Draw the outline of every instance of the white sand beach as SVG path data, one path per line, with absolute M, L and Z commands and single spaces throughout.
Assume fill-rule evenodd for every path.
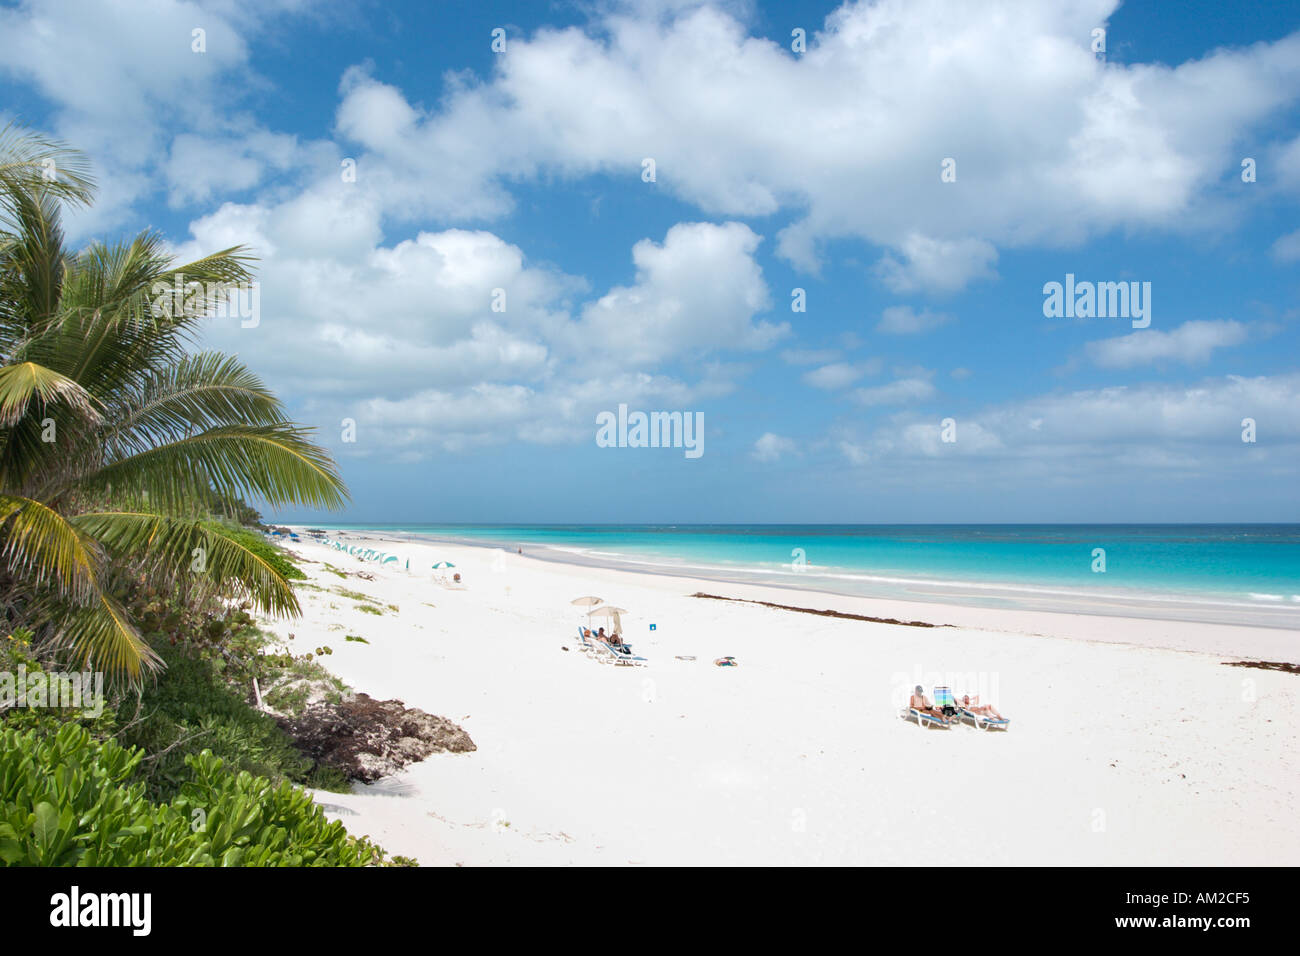
M 297 653 L 326 643 L 333 650 L 323 663 L 349 685 L 378 699 L 396 698 L 462 725 L 479 748 L 470 754 L 440 754 L 350 795 L 317 792 L 317 799 L 351 830 L 426 865 L 995 864 L 1064 865 L 1300 864 L 1299 675 L 1221 665 L 1226 660 L 1300 661 L 1300 633 L 1288 630 L 891 602 L 568 565 L 489 548 L 387 541 L 350 531 L 343 540 L 410 557 L 412 570 L 381 568 L 307 539 L 291 545 L 318 589 L 301 589 L 304 618 L 271 625 Z M 1009 731 L 924 730 L 899 718 L 900 703 L 914 684 L 950 683 L 958 693 L 982 688 L 1012 721 Z M 638 667 L 605 666 L 578 650 L 577 628 L 585 613 L 570 600 L 591 594 L 624 608 L 625 637 L 648 663 Z M 952 626 L 921 628 L 832 618 L 689 596 L 696 592 Z M 465 580 L 460 590 L 436 584 L 428 567 L 436 560 L 451 560 Z M 385 613 L 368 614 L 336 588 L 366 593 Z M 375 578 L 338 577 L 325 564 Z M 713 666 L 725 654 L 740 666 Z

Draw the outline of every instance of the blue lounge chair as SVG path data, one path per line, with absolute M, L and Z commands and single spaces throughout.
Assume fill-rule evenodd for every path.
M 959 719 L 970 723 L 977 728 L 988 730 L 1007 730 L 1009 726 L 1009 719 L 1003 718 L 997 718 L 977 713 L 963 705 L 957 704 Z
M 959 721 L 954 709 L 953 717 L 939 717 L 910 706 L 910 705 L 904 707 L 900 716 L 909 720 L 915 720 L 920 727 L 936 727 L 944 729 L 949 729 Z M 935 688 L 935 709 L 943 709 L 939 699 L 940 691 L 946 691 L 948 688 Z

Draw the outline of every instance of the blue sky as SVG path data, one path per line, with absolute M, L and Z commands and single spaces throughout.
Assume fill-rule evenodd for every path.
M 89 153 L 100 179 L 99 203 L 69 223 L 74 243 L 159 228 L 183 258 L 246 242 L 261 258 L 258 326 L 215 319 L 203 345 L 240 354 L 336 454 L 355 501 L 343 520 L 362 522 L 665 522 L 1296 521 L 1300 450 L 1300 10 L 1283 4 L 1241 10 L 1212 3 L 1008 2 L 745 3 L 680 0 L 526 3 L 458 0 L 410 4 L 151 0 L 137 3 L 0 3 L 0 115 L 55 134 Z M 618 409 L 703 412 L 705 454 L 692 460 L 679 448 L 599 448 L 595 416 Z M 1151 283 L 1151 320 L 1044 317 L 1044 286 L 1069 274 L 1081 281 Z M 806 290 L 806 312 L 790 310 L 794 288 Z M 1244 418 L 1256 421 L 1256 442 L 1241 441 Z M 1095 29 L 1105 30 L 1105 58 L 1093 53 Z M 806 51 L 791 50 L 793 29 L 806 31 Z M 492 311 L 493 289 L 506 290 L 505 312 Z M 505 52 L 491 50 L 493 29 L 505 30 Z

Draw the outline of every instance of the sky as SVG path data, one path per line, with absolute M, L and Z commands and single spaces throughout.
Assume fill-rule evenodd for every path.
M 0 1 L 0 122 L 18 121 L 87 152 L 100 184 L 95 205 L 67 222 L 73 246 L 160 230 L 181 262 L 241 243 L 259 257 L 255 317 L 214 317 L 200 346 L 240 355 L 336 457 L 353 499 L 345 513 L 268 512 L 280 520 L 406 523 L 1205 522 L 1300 521 L 1300 5 L 1033 0 L 852 2 L 633 0 L 370 2 L 366 0 Z M 704 426 L 698 447 L 613 447 L 596 422 L 623 406 L 631 413 L 679 412 Z M 1051 283 L 1101 286 L 1108 314 L 1050 313 Z

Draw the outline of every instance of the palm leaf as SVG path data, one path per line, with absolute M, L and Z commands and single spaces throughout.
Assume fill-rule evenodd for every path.
M 104 671 L 114 678 L 124 677 L 131 683 L 138 683 L 143 673 L 160 669 L 162 662 L 131 622 L 127 612 L 116 599 L 101 591 L 97 591 L 94 602 L 87 606 L 74 608 L 60 620 L 59 641 L 72 650 L 74 657 L 91 669 Z
M 109 487 L 151 502 L 151 506 L 168 513 L 181 513 L 210 488 L 230 498 L 261 499 L 274 506 L 295 503 L 330 509 L 341 508 L 349 498 L 334 463 L 326 451 L 310 441 L 310 430 L 287 424 L 266 425 L 226 425 L 142 450 L 109 464 L 84 480 L 82 486 L 89 490 Z
M 224 533 L 220 527 L 196 521 L 140 512 L 95 512 L 77 516 L 72 521 L 77 528 L 94 537 L 112 553 L 124 557 L 134 557 L 155 580 L 182 582 L 209 593 L 228 593 L 233 590 L 250 598 L 260 611 L 279 616 L 298 615 L 300 607 L 291 586 L 269 562 Z
M 93 540 L 85 537 L 60 514 L 39 501 L 9 494 L 0 494 L 0 557 L 11 575 L 36 586 L 53 586 L 61 597 L 78 602 L 86 600 L 97 588 L 96 569 L 98 558 Z
M 22 363 L 0 367 L 0 427 L 12 427 L 23 419 L 34 398 L 44 405 L 59 403 L 71 409 L 81 417 L 97 422 L 100 417 L 94 406 L 94 401 L 80 384 L 55 371 L 32 362 Z

